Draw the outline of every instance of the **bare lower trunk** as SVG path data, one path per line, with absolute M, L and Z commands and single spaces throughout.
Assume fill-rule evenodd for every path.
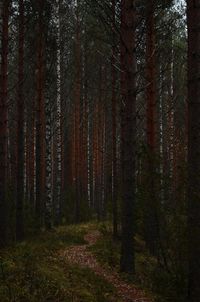
M 76 223 L 80 222 L 81 218 L 80 208 L 81 204 L 81 200 L 80 187 L 81 184 L 80 179 L 80 113 L 81 91 L 81 43 L 80 36 L 81 34 L 79 10 L 79 3 L 77 0 L 76 15 L 76 29 L 75 50 L 75 58 L 76 70 L 75 91 L 75 175 L 75 200 L 76 198 L 75 205 L 75 219 Z
M 122 236 L 121 259 L 121 271 L 129 273 L 134 273 L 135 269 L 134 237 L 135 209 L 135 163 L 136 141 L 136 91 L 135 74 L 136 70 L 135 45 L 135 1 L 129 0 L 122 0 L 121 3 L 121 90 L 122 98 L 121 121 L 121 141 L 122 163 Z
M 149 0 L 147 4 L 146 31 L 146 65 L 147 87 L 146 91 L 147 105 L 147 140 L 148 154 L 147 163 L 148 167 L 147 192 L 148 190 L 147 198 L 145 206 L 145 239 L 147 246 L 151 253 L 155 255 L 157 253 L 158 247 L 157 243 L 158 239 L 157 210 L 155 186 L 155 163 L 156 147 L 155 124 L 156 102 L 156 77 L 155 54 L 155 30 L 154 9 L 154 5 L 153 0 Z
M 46 189 L 45 208 L 45 226 L 47 230 L 51 229 L 52 227 L 52 166 L 51 147 L 51 139 L 52 135 L 51 128 L 51 111 L 50 100 L 48 97 L 46 100 Z
M 200 302 L 200 256 L 200 242 L 199 238 L 200 234 L 200 149 L 199 151 L 200 145 L 200 79 L 199 75 L 200 71 L 200 62 L 199 58 L 200 54 L 200 33 L 199 29 L 200 23 L 200 0 L 194 1 L 187 0 L 188 34 L 188 110 L 188 183 L 189 187 L 188 194 L 188 237 L 189 259 L 189 285 L 188 302 Z
M 39 9 L 38 32 L 38 38 L 37 61 L 37 67 L 36 71 L 37 81 L 37 88 L 36 121 L 36 203 L 35 205 L 37 226 L 41 227 L 43 223 L 44 197 L 45 199 L 45 138 L 45 115 L 44 92 L 44 38 L 43 9 L 44 9 L 42 0 L 38 0 Z
M 23 222 L 24 218 L 23 213 L 24 191 L 24 94 L 23 90 L 24 86 L 24 4 L 23 0 L 19 0 L 19 39 L 18 62 L 18 89 L 17 112 L 17 124 L 18 122 L 17 131 L 17 193 L 16 216 L 16 240 L 23 240 L 24 236 L 24 224 Z M 28 150 L 25 151 L 28 153 Z M 28 170 L 28 167 L 25 168 Z
M 8 80 L 7 76 L 8 72 L 8 31 L 9 9 L 9 0 L 4 0 L 2 8 L 2 24 L 1 57 L 1 85 L 0 90 L 1 88 L 0 109 L 0 247 L 4 246 L 7 240 L 6 231 L 6 180 L 7 158 L 7 100 Z
M 113 36 L 112 57 L 112 193 L 113 215 L 113 237 L 116 238 L 118 237 L 118 204 L 117 200 L 118 196 L 117 191 L 117 144 L 116 138 L 117 130 L 117 113 L 116 86 L 116 57 L 117 53 L 116 49 L 115 40 L 116 35 L 115 31 L 116 21 L 116 0 L 112 0 L 112 18 Z
M 61 218 L 61 198 L 62 176 L 62 137 L 61 128 L 62 130 L 61 123 L 61 30 L 60 9 L 60 0 L 57 0 L 57 9 L 56 13 L 57 23 L 57 60 L 56 64 L 57 74 L 57 100 L 56 98 L 57 104 L 56 126 L 57 148 L 57 175 L 56 188 L 57 192 L 56 201 L 56 222 L 57 226 L 60 222 Z

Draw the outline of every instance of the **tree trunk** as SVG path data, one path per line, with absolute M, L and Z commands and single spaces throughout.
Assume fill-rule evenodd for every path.
M 51 125 L 51 108 L 50 99 L 51 98 L 47 97 L 46 102 L 46 189 L 45 208 L 45 226 L 48 231 L 52 228 L 52 165 L 51 146 L 51 140 L 52 136 Z
M 199 75 L 200 71 L 200 62 L 199 58 L 200 54 L 200 33 L 199 29 L 200 23 L 200 0 L 194 1 L 187 0 L 187 7 L 188 29 L 188 183 L 189 187 L 188 194 L 188 237 L 189 259 L 189 291 L 188 302 L 196 302 L 200 301 L 200 256 L 200 242 L 199 238 L 200 234 L 200 149 L 199 151 L 200 145 L 200 79 Z
M 62 136 L 61 129 L 62 131 L 61 116 L 61 27 L 60 4 L 60 0 L 57 0 L 57 4 L 56 2 L 57 7 L 56 11 L 57 25 L 57 60 L 56 64 L 57 78 L 57 94 L 56 99 L 57 103 L 56 110 L 57 108 L 56 117 L 56 127 L 57 149 L 57 171 L 56 190 L 57 194 L 56 199 L 56 211 L 55 216 L 56 214 L 55 220 L 57 225 L 59 225 L 61 221 L 61 197 L 62 175 Z
M 80 184 L 80 113 L 81 91 L 81 42 L 80 38 L 81 32 L 80 24 L 79 7 L 79 3 L 77 3 L 76 12 L 76 28 L 75 49 L 76 78 L 75 81 L 75 134 L 75 174 L 76 172 L 75 181 L 75 197 L 76 201 L 75 210 L 75 219 L 76 223 L 79 223 L 81 219 L 80 206 L 81 206 L 80 201 L 81 203 Z
M 149 0 L 147 4 L 146 31 L 146 66 L 147 87 L 146 91 L 147 105 L 147 144 L 148 150 L 147 163 L 148 167 L 147 184 L 147 189 L 148 193 L 145 208 L 145 239 L 147 246 L 151 253 L 155 255 L 157 252 L 158 247 L 157 244 L 158 237 L 157 232 L 157 214 L 155 179 L 155 155 L 156 147 L 155 124 L 156 96 L 156 77 L 155 54 L 155 31 L 154 8 L 154 4 L 153 0 Z
M 24 191 L 24 90 L 23 92 L 24 84 L 24 0 L 19 0 L 19 38 L 18 61 L 18 89 L 17 112 L 17 168 L 17 192 L 16 215 L 16 240 L 23 240 L 24 236 L 24 221 L 23 223 L 24 218 L 23 213 Z M 28 150 L 25 151 L 28 152 Z
M 8 85 L 8 78 L 7 73 L 8 75 L 8 32 L 9 10 L 9 0 L 4 0 L 2 8 L 2 24 L 1 57 L 1 88 L 0 111 L 0 247 L 5 246 L 7 240 L 6 231 L 6 180 L 7 158 L 7 103 L 8 99 L 7 95 Z
M 136 68 L 135 45 L 135 1 L 129 0 L 122 0 L 121 3 L 121 92 L 122 96 L 121 127 L 121 137 L 122 167 L 122 236 L 121 259 L 121 271 L 129 273 L 134 273 L 135 269 L 134 240 L 135 192 L 135 173 L 136 131 L 136 87 L 135 78 Z
M 36 71 L 37 81 L 37 102 L 36 107 L 37 105 L 36 120 L 36 204 L 35 204 L 37 227 L 41 227 L 43 222 L 44 199 L 45 197 L 45 116 L 44 93 L 44 33 L 43 14 L 44 4 L 42 0 L 39 0 L 38 3 L 39 9 L 38 32 L 38 38 L 37 61 L 37 67 Z
M 34 209 L 35 199 L 35 98 L 33 98 L 32 103 L 33 112 L 32 112 L 30 120 L 30 129 L 29 146 L 29 150 L 30 154 L 29 159 L 30 160 L 29 165 L 29 187 L 30 205 L 31 209 Z
M 113 237 L 116 238 L 118 237 L 118 204 L 117 200 L 118 196 L 117 191 L 117 147 L 116 136 L 117 122 L 116 124 L 117 116 L 117 110 L 116 105 L 117 107 L 116 92 L 116 56 L 117 54 L 115 42 L 116 33 L 115 35 L 116 17 L 116 0 L 112 0 L 112 28 L 113 32 L 112 59 L 112 194 L 113 216 Z

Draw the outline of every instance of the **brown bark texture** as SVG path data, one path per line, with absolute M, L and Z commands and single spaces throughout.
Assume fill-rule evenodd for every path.
M 122 171 L 122 235 L 121 258 L 121 271 L 126 272 L 134 273 L 135 269 L 134 240 L 135 194 L 135 163 L 136 141 L 136 80 L 135 76 L 136 72 L 135 41 L 135 1 L 129 0 L 122 0 L 121 3 L 121 93 L 122 97 L 121 120 L 121 149 Z
M 200 33 L 200 0 L 193 1 L 187 0 L 187 7 L 188 29 L 188 184 L 189 188 L 188 193 L 188 238 L 189 260 L 189 270 L 188 274 L 189 278 L 189 283 L 188 302 L 196 302 L 200 301 L 200 256 L 200 239 L 199 241 L 200 233 L 200 149 L 200 93 Z
M 16 214 L 16 240 L 23 240 L 24 236 L 24 225 L 23 220 L 24 216 L 23 213 L 24 191 L 24 90 L 23 92 L 24 84 L 24 0 L 19 0 L 19 39 L 18 44 L 19 42 L 18 49 L 18 88 L 17 95 L 18 93 L 17 104 L 17 191 Z M 26 150 L 28 155 L 28 150 Z M 28 171 L 28 167 L 27 168 Z
M 7 77 L 8 71 L 8 33 L 9 25 L 8 27 L 9 17 L 9 0 L 4 0 L 2 7 L 2 34 L 1 57 L 1 85 L 0 90 L 1 88 L 0 103 L 0 223 L 0 247 L 5 246 L 7 238 L 6 237 L 6 183 L 7 155 L 7 113 L 8 91 L 8 75 Z

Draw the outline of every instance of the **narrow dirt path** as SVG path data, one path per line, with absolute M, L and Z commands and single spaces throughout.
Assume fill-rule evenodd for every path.
M 146 298 L 143 292 L 132 285 L 127 283 L 122 280 L 117 272 L 113 271 L 112 272 L 101 266 L 98 262 L 95 257 L 92 253 L 88 251 L 87 247 L 94 245 L 100 236 L 100 233 L 97 231 L 93 231 L 87 234 L 86 234 L 84 238 L 87 243 L 86 245 L 73 246 L 65 250 L 60 252 L 60 256 L 64 257 L 66 259 L 71 263 L 80 265 L 82 267 L 87 267 L 94 271 L 98 275 L 102 277 L 107 281 L 113 285 L 116 289 L 119 296 L 125 302 L 152 302 L 150 299 Z

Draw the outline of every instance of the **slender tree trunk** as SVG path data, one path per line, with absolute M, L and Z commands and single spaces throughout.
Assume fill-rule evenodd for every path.
M 81 34 L 79 10 L 79 3 L 77 3 L 76 12 L 76 31 L 75 52 L 76 67 L 75 92 L 75 125 L 76 123 L 75 130 L 75 163 L 76 169 L 75 167 L 76 174 L 75 178 L 76 186 L 76 194 L 75 198 L 76 200 L 75 215 L 75 219 L 76 223 L 80 222 L 81 216 L 80 209 L 81 203 L 80 205 L 81 200 L 80 191 L 80 141 L 80 113 L 81 91 L 81 45 L 80 34 Z
M 7 158 L 7 105 L 8 97 L 7 93 L 8 87 L 8 75 L 7 77 L 8 71 L 8 32 L 9 10 L 9 6 L 10 0 L 4 0 L 2 8 L 2 28 L 1 51 L 1 85 L 0 90 L 1 88 L 0 109 L 0 247 L 3 247 L 6 243 L 7 239 L 6 232 L 6 180 Z
M 117 119 L 117 113 L 116 86 L 116 56 L 117 54 L 115 42 L 116 33 L 115 35 L 116 17 L 116 0 L 112 0 L 112 18 L 113 36 L 112 57 L 112 193 L 113 215 L 113 237 L 116 238 L 118 237 L 118 204 L 117 200 L 118 196 L 117 191 L 117 150 L 116 133 L 117 133 L 116 129 L 117 125 L 116 121 Z
M 156 77 L 155 54 L 155 31 L 154 8 L 154 1 L 150 0 L 147 4 L 146 31 L 147 29 L 146 38 L 146 64 L 147 68 L 146 72 L 147 80 L 147 87 L 146 91 L 147 103 L 147 136 L 148 158 L 148 175 L 147 184 L 148 196 L 146 201 L 145 210 L 145 238 L 147 246 L 152 254 L 156 254 L 158 248 L 157 243 L 158 237 L 157 232 L 158 228 L 157 223 L 157 213 L 155 179 L 155 158 L 156 146 L 155 123 L 156 97 Z
M 89 108 L 88 87 L 88 52 L 87 43 L 85 43 L 84 48 L 84 78 L 85 76 L 84 85 L 84 134 L 83 132 L 84 137 L 83 141 L 85 154 L 84 158 L 84 165 L 85 165 L 84 169 L 84 173 L 83 177 L 85 178 L 85 182 L 86 188 L 85 187 L 86 193 L 87 203 L 88 209 L 90 208 L 91 204 L 91 198 L 90 177 L 90 127 Z
M 57 200 L 58 195 L 57 188 L 57 181 L 58 165 L 57 161 L 58 159 L 57 150 L 58 152 L 57 145 L 57 131 L 56 126 L 54 130 L 53 128 L 52 148 L 52 156 L 51 154 L 52 160 L 52 189 L 53 207 L 53 222 L 56 227 L 59 223 L 58 207 Z M 55 120 L 57 119 L 57 110 L 54 110 L 52 113 L 52 119 Z
M 55 212 L 56 218 L 56 225 L 60 224 L 61 216 L 61 198 L 62 176 L 62 135 L 61 131 L 62 127 L 61 118 L 61 27 L 60 6 L 60 0 L 57 0 L 56 6 L 57 6 L 56 12 L 57 24 L 57 60 L 56 64 L 57 76 L 57 100 L 56 98 L 57 103 L 56 126 L 57 150 L 57 175 L 56 188 L 57 192 L 56 201 L 56 214 Z
M 98 210 L 98 191 L 97 193 L 98 187 L 98 177 L 97 179 L 98 171 L 98 115 L 99 105 L 97 101 L 95 105 L 94 104 L 93 119 L 93 149 L 92 153 L 93 169 L 93 198 L 94 208 L 96 211 L 98 217 L 99 208 Z
M 93 133 L 92 135 L 93 126 L 92 128 L 93 123 L 92 116 L 91 111 L 92 113 L 92 107 L 90 102 L 88 102 L 88 188 L 90 199 L 90 206 L 91 212 L 94 207 L 93 192 L 93 150 Z
M 102 219 L 105 220 L 106 218 L 106 207 L 105 188 L 105 169 L 106 145 L 106 131 L 107 133 L 106 124 L 106 111 L 105 106 L 107 99 L 107 95 L 106 91 L 107 91 L 106 87 L 107 83 L 107 68 L 104 62 L 102 73 L 102 79 L 103 77 L 102 84 L 102 97 L 101 116 L 101 130 L 102 128 L 101 135 L 101 181 L 101 189 L 102 209 Z
M 84 69 L 83 67 L 84 73 L 84 86 L 83 84 L 84 89 L 83 94 L 83 99 L 81 117 L 81 146 L 80 150 L 82 151 L 80 155 L 81 157 L 81 192 L 82 198 L 84 202 L 85 207 L 88 208 L 88 192 L 87 165 L 87 143 L 88 123 L 88 118 L 87 113 L 88 109 L 87 90 L 87 81 L 86 76 L 87 78 L 86 71 L 86 64 L 85 59 L 86 61 L 85 54 L 84 55 Z
M 18 122 L 17 131 L 17 193 L 16 216 L 16 240 L 23 240 L 24 236 L 24 217 L 23 213 L 24 191 L 24 90 L 23 92 L 24 84 L 24 0 L 19 0 L 19 38 L 18 61 L 18 89 L 17 112 L 17 124 Z M 28 150 L 25 151 L 28 152 Z
M 51 147 L 51 140 L 52 136 L 51 125 L 51 108 L 50 99 L 48 96 L 46 99 L 46 190 L 45 209 L 45 226 L 48 231 L 52 228 L 52 166 Z
M 102 197 L 101 193 L 102 175 L 102 125 L 102 116 L 103 88 L 103 65 L 104 64 L 100 63 L 99 70 L 99 86 L 98 101 L 96 115 L 97 124 L 96 122 L 97 130 L 97 141 L 96 152 L 97 156 L 96 161 L 96 190 L 97 210 L 97 216 L 99 221 L 101 221 L 102 217 Z
M 135 269 L 134 241 L 135 205 L 135 163 L 136 141 L 136 88 L 135 77 L 136 69 L 135 46 L 135 1 L 131 0 L 122 0 L 121 3 L 121 89 L 122 99 L 121 124 L 122 131 L 121 135 L 122 167 L 122 236 L 121 259 L 121 271 L 126 272 L 134 273 Z
M 30 116 L 29 118 L 25 120 L 25 116 L 24 119 L 24 157 L 24 181 L 25 185 L 24 192 L 24 199 L 26 200 L 30 200 L 30 181 L 29 183 L 30 175 Z M 28 113 L 24 111 L 24 115 L 28 116 Z
M 39 227 L 41 227 L 43 222 L 44 198 L 45 198 L 45 117 L 44 94 L 44 30 L 43 15 L 44 5 L 43 0 L 39 0 L 38 3 L 39 9 L 38 32 L 38 38 L 37 61 L 37 67 L 36 71 L 37 81 L 37 102 L 36 107 L 37 105 L 36 120 L 36 202 L 35 206 L 36 214 L 36 220 Z
M 199 78 L 200 70 L 200 33 L 199 29 L 200 25 L 200 0 L 193 1 L 187 0 L 187 7 L 188 29 L 188 183 L 189 187 L 188 194 L 188 237 L 189 259 L 189 291 L 188 302 L 200 302 L 200 256 L 200 242 L 199 238 L 200 234 L 200 149 L 199 151 L 200 145 L 200 76 Z
M 29 159 L 29 184 L 30 202 L 30 206 L 32 210 L 34 209 L 35 199 L 35 101 L 34 97 L 32 103 L 33 113 L 31 114 L 30 123 L 30 127 L 29 150 L 30 154 Z

